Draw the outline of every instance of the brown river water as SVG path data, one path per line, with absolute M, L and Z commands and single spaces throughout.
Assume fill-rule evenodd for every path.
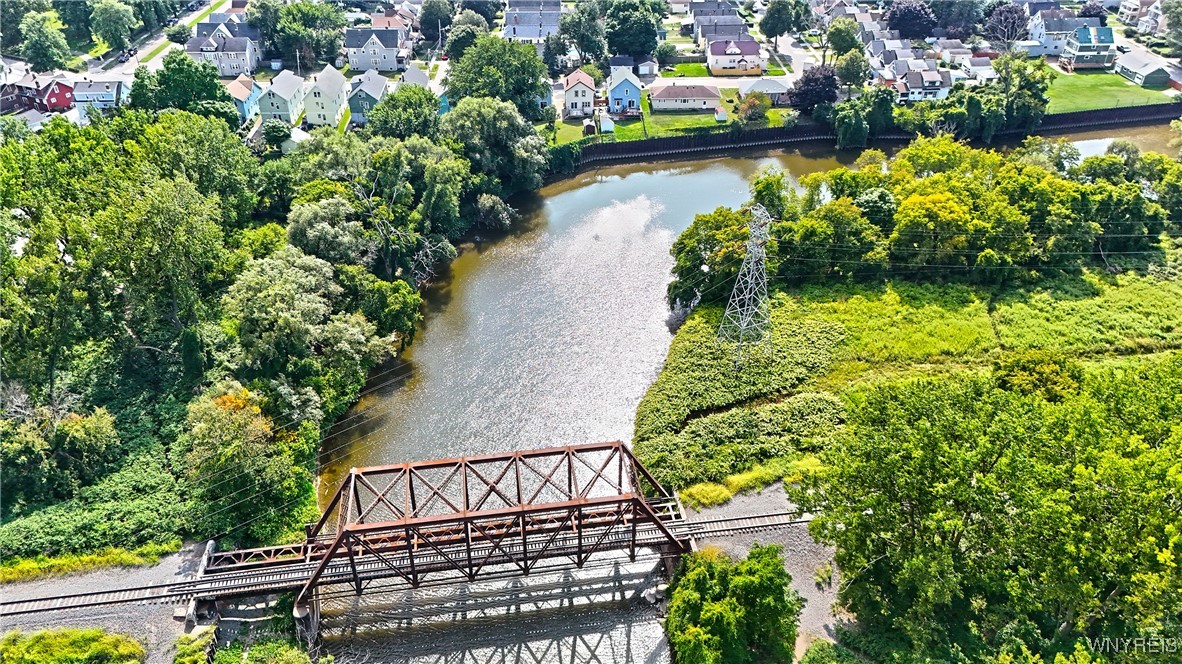
M 512 233 L 481 238 L 461 247 L 461 255 L 425 297 L 424 321 L 413 344 L 402 357 L 376 369 L 360 401 L 331 431 L 321 454 L 321 497 L 331 494 L 348 468 L 567 444 L 631 438 L 635 407 L 660 370 L 671 338 L 664 295 L 672 262 L 668 249 L 696 214 L 746 201 L 748 179 L 764 166 L 776 166 L 795 177 L 853 162 L 858 153 L 816 148 L 709 156 L 696 160 L 608 166 L 553 184 L 518 204 L 523 218 Z M 655 560 L 608 559 L 603 565 L 566 574 L 379 595 L 330 601 L 324 624 L 328 647 L 342 662 L 630 662 L 654 664 L 670 661 L 657 613 L 636 596 L 640 588 L 657 581 Z M 1114 137 L 1126 138 L 1145 150 L 1167 151 L 1169 127 L 1153 126 L 1068 134 L 1085 156 L 1102 153 Z

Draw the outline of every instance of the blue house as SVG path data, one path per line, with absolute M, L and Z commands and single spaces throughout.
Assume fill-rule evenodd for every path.
M 630 113 L 641 113 L 641 93 L 642 87 L 638 78 L 631 72 L 630 68 L 620 67 L 614 67 L 607 88 L 608 110 L 613 114 Z
M 232 98 L 237 109 L 241 122 L 245 123 L 259 113 L 258 101 L 263 92 L 262 86 L 252 78 L 243 73 L 234 80 L 226 83 L 226 88 Z

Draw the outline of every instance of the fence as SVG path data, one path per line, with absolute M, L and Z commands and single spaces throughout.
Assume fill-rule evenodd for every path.
M 600 138 L 585 139 L 579 154 L 569 156 L 568 166 L 572 171 L 581 166 L 610 161 L 640 160 L 715 150 L 775 146 L 822 140 L 835 141 L 836 137 L 831 128 L 817 125 L 799 125 L 791 128 L 773 127 L 739 131 L 727 129 L 676 136 L 626 141 L 616 141 Z M 1182 104 L 1174 102 L 1140 106 L 1090 110 L 1047 115 L 1033 133 L 1050 133 L 1116 125 L 1131 125 L 1175 119 L 1182 115 Z M 909 140 L 914 137 L 901 132 L 878 136 L 875 140 Z

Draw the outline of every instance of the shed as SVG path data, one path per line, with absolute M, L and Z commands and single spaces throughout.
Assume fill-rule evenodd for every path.
M 1156 60 L 1152 60 L 1145 54 L 1137 52 L 1132 52 L 1123 55 L 1116 60 L 1114 66 L 1114 72 L 1143 87 L 1152 88 L 1164 88 L 1170 83 L 1170 73 Z

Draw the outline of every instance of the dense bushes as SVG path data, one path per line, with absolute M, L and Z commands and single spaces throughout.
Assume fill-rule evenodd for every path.
M 142 645 L 129 637 L 117 634 L 108 634 L 98 629 L 68 629 L 64 628 L 25 634 L 16 631 L 7 633 L 0 642 L 0 660 L 6 664 L 137 664 L 144 661 L 146 654 Z
M 680 664 L 755 664 L 763 662 L 789 662 L 792 657 L 798 620 L 804 602 L 790 586 L 791 578 L 783 564 L 778 546 L 755 546 L 745 559 L 735 563 L 716 550 L 692 554 L 683 558 L 670 587 L 670 601 L 664 628 Z

